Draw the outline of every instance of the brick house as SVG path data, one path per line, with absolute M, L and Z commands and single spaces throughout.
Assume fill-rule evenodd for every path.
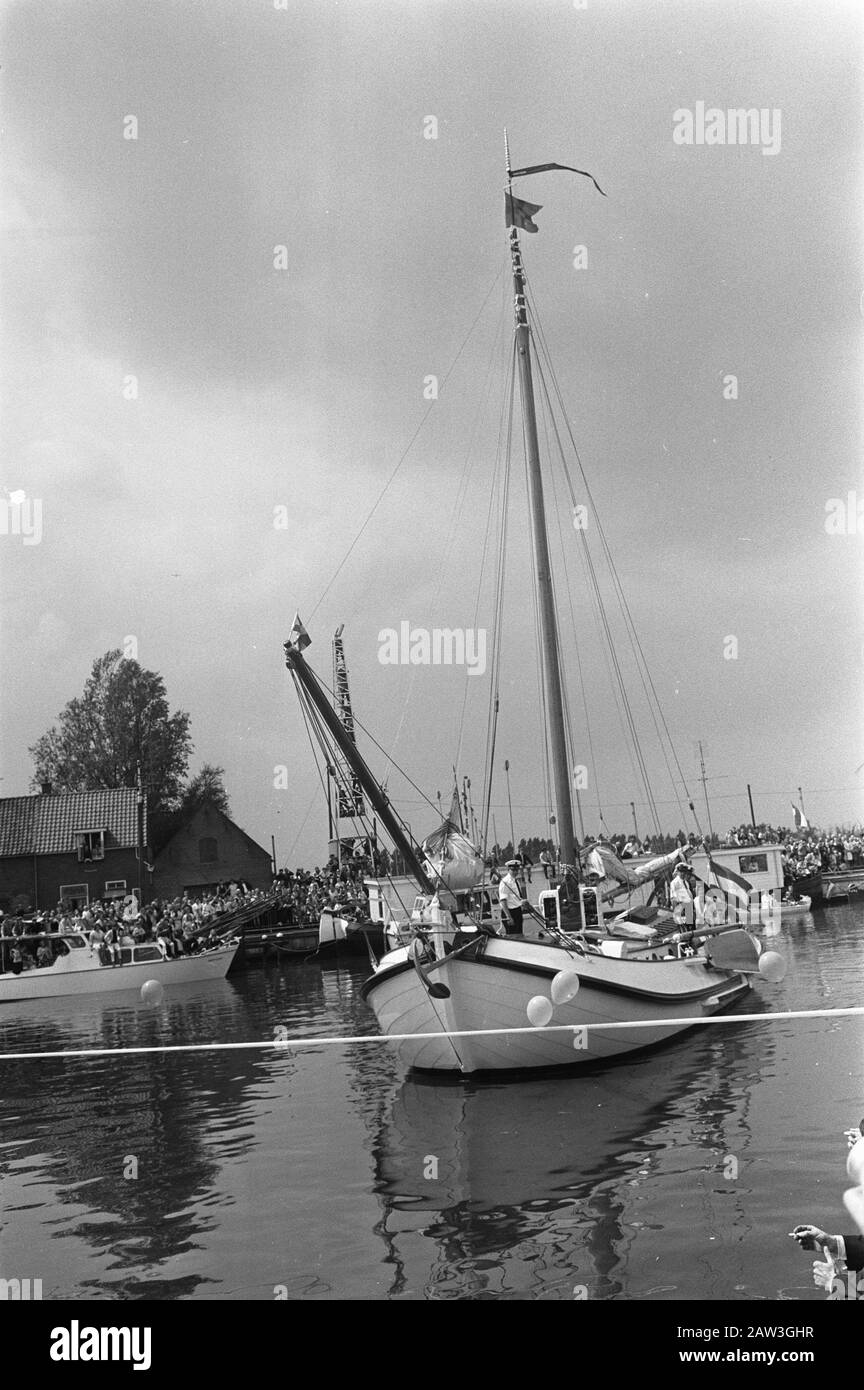
M 212 804 L 206 803 L 184 818 L 160 849 L 154 858 L 153 891 L 159 898 L 171 898 L 186 891 L 194 895 L 229 881 L 241 880 L 257 888 L 269 888 L 273 878 L 271 854 Z
M 79 905 L 102 898 L 122 897 L 142 885 L 144 901 L 150 896 L 145 849 L 139 874 L 139 834 L 137 792 L 135 788 L 55 793 L 47 782 L 39 795 L 0 798 L 0 909 L 52 909 L 62 900 Z M 140 844 L 147 845 L 147 814 L 145 797 L 141 810 Z

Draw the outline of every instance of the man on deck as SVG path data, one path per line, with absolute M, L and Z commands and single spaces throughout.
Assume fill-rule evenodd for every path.
M 519 861 L 512 859 L 506 864 L 506 872 L 499 883 L 498 890 L 499 902 L 502 908 L 507 934 L 522 934 L 523 904 L 522 894 L 514 872 L 519 866 Z

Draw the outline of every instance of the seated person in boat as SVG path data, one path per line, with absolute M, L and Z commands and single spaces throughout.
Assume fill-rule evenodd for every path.
M 36 963 L 38 968 L 46 968 L 52 966 L 54 960 L 51 948 L 46 938 L 43 937 L 39 943 L 36 955 Z
M 105 933 L 103 941 L 103 948 L 104 958 L 107 963 L 112 965 L 119 964 L 121 959 L 120 950 L 120 934 L 117 927 L 111 926 Z

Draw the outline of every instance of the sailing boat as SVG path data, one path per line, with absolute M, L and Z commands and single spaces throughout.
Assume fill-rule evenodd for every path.
M 559 860 L 556 874 L 531 911 L 540 926 L 535 935 L 502 935 L 497 909 L 482 875 L 467 887 L 461 872 L 472 858 L 470 841 L 447 857 L 457 827 L 447 822 L 429 854 L 417 846 L 338 718 L 303 653 L 311 641 L 298 616 L 283 651 L 304 710 L 325 748 L 338 748 L 418 887 L 398 944 L 383 956 L 362 989 L 383 1033 L 398 1036 L 398 1053 L 406 1065 L 424 1070 L 465 1073 L 565 1067 L 611 1059 L 665 1041 L 743 998 L 755 973 L 782 979 L 783 961 L 742 928 L 721 926 L 681 931 L 654 906 L 632 907 L 607 923 L 606 901 L 621 889 L 621 880 L 604 892 L 599 870 L 586 887 L 579 870 L 574 831 L 559 634 L 555 609 L 532 372 L 533 340 L 518 229 L 537 231 L 532 219 L 539 208 L 512 195 L 512 179 L 563 166 L 547 165 L 512 171 L 508 152 L 506 208 L 515 308 L 515 343 L 526 452 L 542 669 L 545 725 L 552 772 Z M 663 876 L 683 850 L 649 864 L 649 878 Z M 635 887 L 624 870 L 624 888 Z

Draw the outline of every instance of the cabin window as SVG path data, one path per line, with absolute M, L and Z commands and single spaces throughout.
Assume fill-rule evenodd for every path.
M 79 862 L 90 862 L 105 859 L 105 847 L 104 843 L 105 833 L 104 829 L 75 832 Z
M 126 879 L 122 880 L 115 880 L 105 881 L 104 890 L 104 897 L 111 898 L 122 897 L 126 895 Z
M 752 855 L 743 855 L 739 856 L 739 867 L 742 874 L 755 873 L 768 873 L 768 864 L 767 855 L 763 854 L 754 854 Z
M 61 885 L 59 891 L 60 900 L 64 907 L 75 907 L 86 906 L 89 900 L 89 891 L 88 884 Z
M 204 863 L 212 863 L 218 861 L 218 845 L 215 837 L 204 837 L 199 840 L 199 862 Z
M 158 946 L 139 946 L 134 949 L 133 955 L 136 962 L 157 961 L 161 961 L 163 957 L 162 953 Z

